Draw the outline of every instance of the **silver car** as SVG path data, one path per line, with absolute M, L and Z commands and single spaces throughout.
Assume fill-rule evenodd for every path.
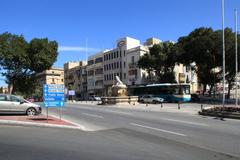
M 20 97 L 13 95 L 4 94 L 0 94 L 0 113 L 9 114 L 15 113 L 19 114 L 21 113 L 26 114 L 31 116 L 40 114 L 42 110 L 40 106 L 30 102 Z
M 161 103 L 165 100 L 163 98 L 155 97 L 151 95 L 144 95 L 146 96 L 142 96 L 139 100 L 140 102 L 145 103 L 155 103 L 153 104 L 160 103 Z

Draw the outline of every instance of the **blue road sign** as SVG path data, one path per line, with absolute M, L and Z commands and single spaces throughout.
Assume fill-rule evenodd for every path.
M 65 98 L 64 93 L 65 90 L 64 85 L 54 84 L 45 84 L 43 87 L 44 106 L 47 107 L 62 107 L 64 106 L 64 102 Z

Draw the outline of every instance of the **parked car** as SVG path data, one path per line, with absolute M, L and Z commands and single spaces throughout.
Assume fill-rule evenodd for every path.
M 41 113 L 42 109 L 39 105 L 32 103 L 22 98 L 15 95 L 1 94 L 0 95 L 0 113 L 4 113 L 9 114 L 15 113 L 20 114 L 20 113 L 25 114 L 32 116 L 33 115 L 37 115 Z
M 191 101 L 194 102 L 199 102 L 200 100 L 200 98 L 198 94 L 191 94 Z
M 101 101 L 101 98 L 96 96 L 89 96 L 88 99 L 90 101 Z
M 153 104 L 160 103 L 161 103 L 165 100 L 163 98 L 155 97 L 151 95 L 147 95 L 140 97 L 139 101 L 143 103 L 155 103 Z

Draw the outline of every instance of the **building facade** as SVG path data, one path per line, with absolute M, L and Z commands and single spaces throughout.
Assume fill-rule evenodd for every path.
M 67 94 L 69 90 L 74 90 L 75 92 L 75 96 L 74 94 L 75 99 L 85 99 L 83 98 L 87 97 L 87 70 L 86 65 L 87 65 L 86 61 L 80 61 L 76 62 L 68 62 L 64 64 L 64 83 L 66 90 Z
M 38 83 L 40 86 L 41 87 L 45 84 L 64 84 L 64 70 L 61 68 L 51 68 L 51 69 L 43 71 L 43 72 L 37 74 Z
M 103 92 L 104 87 L 103 82 L 103 55 L 105 51 L 98 53 L 94 55 L 88 57 L 87 72 L 87 85 L 88 95 L 93 95 L 102 96 L 104 95 Z
M 8 92 L 8 87 L 0 87 L 0 93 L 5 94 L 9 93 Z
M 145 82 L 146 72 L 138 67 L 137 63 L 140 57 L 145 54 L 148 53 L 148 48 L 142 45 L 141 45 L 139 40 L 128 37 L 126 37 L 118 40 L 117 39 L 116 45 L 117 43 L 116 48 L 108 51 L 103 54 L 103 64 L 104 92 L 105 95 L 110 95 L 111 93 L 111 87 L 115 82 L 115 76 L 119 76 L 122 81 L 127 85 L 137 85 L 144 84 Z
M 77 98 L 78 97 L 84 98 L 90 95 L 103 96 L 107 96 L 111 95 L 112 85 L 116 83 L 116 79 L 115 76 L 119 76 L 122 82 L 128 86 L 132 86 L 145 85 L 154 82 L 148 77 L 150 77 L 146 71 L 140 68 L 139 68 L 137 64 L 141 56 L 145 54 L 149 54 L 149 47 L 152 47 L 153 45 L 161 43 L 161 40 L 154 38 L 148 38 L 143 46 L 139 40 L 133 38 L 127 37 L 116 40 L 116 47 L 113 49 L 103 51 L 88 57 L 88 63 L 82 61 L 78 62 L 69 62 L 64 64 L 64 70 L 65 74 L 64 77 L 65 85 L 68 90 L 75 90 Z M 181 64 L 176 64 L 174 70 L 177 83 L 191 84 L 191 92 L 194 92 L 198 90 L 197 75 L 190 68 Z

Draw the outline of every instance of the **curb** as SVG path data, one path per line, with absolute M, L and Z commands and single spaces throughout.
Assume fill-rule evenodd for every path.
M 233 114 L 231 113 L 227 113 L 213 112 L 203 112 L 199 111 L 199 113 L 198 111 L 199 115 L 209 116 L 214 117 L 226 118 L 235 119 L 239 119 L 240 121 L 240 116 L 238 115 Z
M 39 123 L 31 122 L 18 121 L 10 120 L 0 120 L 0 124 L 7 125 L 12 125 L 27 126 L 35 126 L 42 127 L 57 128 L 71 129 L 75 129 L 79 130 L 86 131 L 85 127 L 83 126 L 78 125 L 76 126 L 68 126 L 64 125 L 52 124 Z

